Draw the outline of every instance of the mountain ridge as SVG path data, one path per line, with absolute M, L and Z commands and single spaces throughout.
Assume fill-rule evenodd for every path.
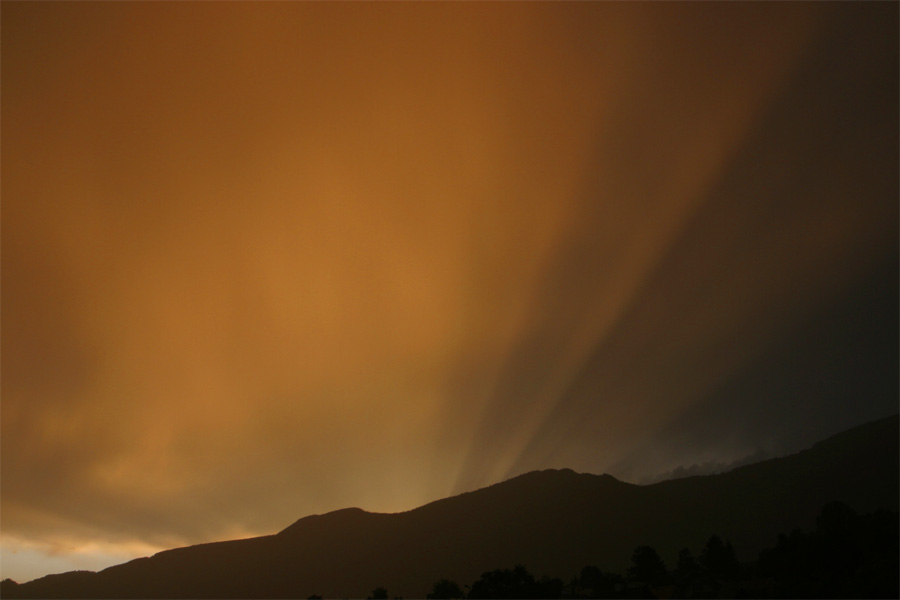
M 95 572 L 76 572 L 49 576 L 16 586 L 12 597 L 305 597 L 315 593 L 330 597 L 363 597 L 379 584 L 404 597 L 423 597 L 433 582 L 443 577 L 470 582 L 486 570 L 524 564 L 538 573 L 569 578 L 587 563 L 621 571 L 637 544 L 653 545 L 671 566 L 680 547 L 699 548 L 711 533 L 731 540 L 741 560 L 754 560 L 759 550 L 773 544 L 778 533 L 811 526 L 822 505 L 831 500 L 842 500 L 861 512 L 884 506 L 896 511 L 900 498 L 899 416 L 894 415 L 835 435 L 793 455 L 742 466 L 725 473 L 675 479 L 642 486 L 621 481 L 611 476 L 552 469 L 526 473 L 487 487 L 432 502 L 401 513 L 371 513 L 355 507 L 304 517 L 272 535 L 172 549 Z

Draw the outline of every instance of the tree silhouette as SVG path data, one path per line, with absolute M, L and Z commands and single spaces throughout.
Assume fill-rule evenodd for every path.
M 430 600 L 460 599 L 465 597 L 462 590 L 456 582 L 444 578 L 434 583 L 432 591 L 425 597 Z
M 781 534 L 775 547 L 763 550 L 759 555 L 758 571 L 761 575 L 775 579 L 774 594 L 780 597 L 813 597 L 832 598 L 851 597 L 900 598 L 900 544 L 898 512 L 882 510 L 860 517 L 846 504 L 834 502 L 824 506 L 817 520 L 817 530 L 808 534 L 795 529 L 790 535 Z
M 575 589 L 572 594 L 573 597 L 579 597 L 582 595 L 592 598 L 613 598 L 618 597 L 617 588 L 622 582 L 622 578 L 619 574 L 603 572 L 597 566 L 585 566 L 575 580 Z
M 708 540 L 700 556 L 700 564 L 713 576 L 719 578 L 727 578 L 734 577 L 739 570 L 739 565 L 733 548 L 730 542 L 723 542 L 719 536 L 713 535 Z
M 687 579 L 695 577 L 698 570 L 698 566 L 697 562 L 688 548 L 683 548 L 679 551 L 675 575 L 677 579 Z
M 529 571 L 523 565 L 518 565 L 513 569 L 500 569 L 483 573 L 479 580 L 473 583 L 467 598 L 479 599 L 486 598 L 520 598 L 524 599 L 533 598 L 559 598 L 564 585 L 561 579 L 551 579 L 544 577 L 540 582 L 536 581 Z
M 368 600 L 388 600 L 388 593 L 385 587 L 376 587 L 372 592 Z
M 664 582 L 667 576 L 667 570 L 665 564 L 658 554 L 655 549 L 649 546 L 643 545 L 635 548 L 632 558 L 632 565 L 628 570 L 628 576 L 632 581 L 647 583 L 654 586 L 659 585 Z
M 677 597 L 690 597 L 695 595 L 695 591 L 701 579 L 700 568 L 696 560 L 691 552 L 688 548 L 682 548 L 679 552 L 676 568 L 673 574 L 676 586 L 675 593 Z
M 859 518 L 856 512 L 846 504 L 842 502 L 832 502 L 824 506 L 817 518 L 817 527 L 823 549 L 821 555 L 822 566 L 832 578 L 844 578 L 855 572 L 859 568 L 862 551 L 860 544 Z

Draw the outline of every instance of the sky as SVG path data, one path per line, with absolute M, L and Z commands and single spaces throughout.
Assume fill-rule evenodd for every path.
M 565 467 L 640 483 L 797 451 L 827 436 L 898 410 L 898 5 L 894 3 L 2 3 L 2 402 L 0 406 L 0 576 L 23 582 L 51 572 L 100 568 L 173 546 L 273 533 L 301 517 L 351 506 L 392 513 L 537 469 Z

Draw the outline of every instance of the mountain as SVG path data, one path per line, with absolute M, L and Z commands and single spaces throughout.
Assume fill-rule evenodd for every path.
M 484 571 L 524 564 L 534 573 L 569 578 L 589 563 L 607 570 L 624 570 L 636 545 L 653 545 L 671 568 L 680 547 L 698 550 L 712 533 L 731 540 L 740 560 L 754 560 L 761 549 L 775 544 L 777 534 L 797 528 L 811 529 L 823 504 L 840 499 L 861 513 L 883 507 L 896 510 L 900 504 L 900 419 L 895 415 L 841 433 L 796 454 L 745 466 L 723 474 L 683 478 L 639 487 L 606 475 L 579 474 L 567 469 L 532 472 L 486 488 L 441 500 L 404 513 L 376 514 L 353 508 L 302 518 L 278 534 L 243 540 L 205 544 L 166 551 L 96 572 L 74 572 L 48 576 L 20 585 L 4 584 L 3 598 L 162 598 L 305 597 L 315 594 L 331 597 L 364 597 L 379 585 L 402 597 L 424 597 L 435 581 L 444 577 L 463 583 L 474 581 Z

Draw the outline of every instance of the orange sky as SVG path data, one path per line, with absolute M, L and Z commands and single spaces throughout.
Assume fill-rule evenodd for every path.
M 896 393 L 822 417 L 822 405 L 806 399 L 787 426 L 746 425 L 747 402 L 731 412 L 711 408 L 719 392 L 805 334 L 897 258 L 897 9 L 895 5 L 699 4 L 2 3 L 2 576 L 20 580 L 178 545 L 276 531 L 303 515 L 350 506 L 393 512 L 537 468 L 567 467 L 637 480 L 680 465 L 790 448 L 896 407 Z M 671 432 L 718 414 L 717 436 L 688 443 Z M 760 413 L 782 424 L 790 409 L 770 407 Z

